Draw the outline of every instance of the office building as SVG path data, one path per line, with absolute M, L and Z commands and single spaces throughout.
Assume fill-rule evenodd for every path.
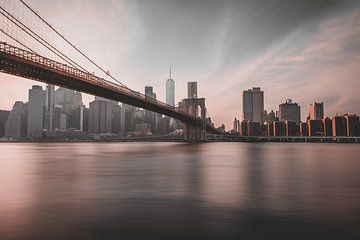
M 0 138 L 4 137 L 5 135 L 5 125 L 7 120 L 10 113 L 10 111 L 2 110 L 0 110 Z
M 269 123 L 271 121 L 275 121 L 279 119 L 276 119 L 276 115 L 274 111 L 272 109 L 269 113 Z
M 263 125 L 264 101 L 264 92 L 259 89 L 261 88 L 257 87 L 252 88 L 254 89 L 248 89 L 250 90 L 243 91 L 243 116 L 244 120 L 249 121 L 258 122 Z
M 145 110 L 145 122 L 150 124 L 151 126 L 151 131 L 154 132 L 155 132 L 156 126 L 156 113 L 148 110 Z M 145 97 L 147 98 L 151 98 L 156 100 L 156 93 L 154 93 L 153 88 L 152 86 L 145 86 Z
M 324 129 L 324 136 L 332 136 L 333 133 L 332 128 L 332 122 L 330 118 L 327 117 L 322 120 L 323 121 Z
M 261 126 L 259 122 L 255 122 L 249 121 L 248 124 L 248 134 L 246 135 L 251 136 L 260 136 L 261 134 Z
M 299 136 L 299 132 L 300 132 L 298 123 L 294 121 L 287 120 L 285 121 L 286 131 L 286 136 Z
M 333 136 L 347 136 L 347 122 L 344 116 L 335 116 L 333 117 L 332 118 L 332 124 Z
M 27 136 L 33 138 L 38 138 L 42 137 L 43 129 L 44 125 L 43 122 L 44 116 L 44 112 L 46 97 L 46 93 L 42 88 L 42 87 L 37 85 L 33 85 L 31 90 L 29 90 L 28 109 L 28 115 Z
M 235 117 L 233 124 L 233 129 L 235 133 L 240 133 L 240 121 L 236 118 Z
M 313 102 L 315 103 L 310 103 L 309 108 L 309 116 L 310 120 L 322 120 L 324 117 L 324 106 L 323 102 L 319 103 Z
M 126 134 L 125 133 L 125 107 L 121 105 L 116 105 L 118 106 L 113 106 L 113 112 L 112 133 L 122 135 Z
M 279 119 L 280 121 L 284 121 L 286 120 L 294 122 L 298 124 L 301 120 L 300 113 L 300 107 L 297 103 L 293 103 L 292 100 L 293 99 L 287 99 L 286 102 L 279 105 Z
M 7 137 L 18 138 L 26 137 L 27 133 L 27 105 L 20 101 L 16 101 L 11 110 L 5 123 L 5 131 L 4 135 Z
M 61 105 L 62 107 L 62 113 L 66 114 L 68 118 L 69 117 L 71 113 L 71 111 L 81 106 L 83 106 L 82 100 L 82 96 L 80 92 L 76 92 L 76 91 L 60 87 L 55 92 L 55 105 Z
M 274 129 L 273 132 L 274 136 L 286 136 L 286 125 L 284 121 L 274 121 L 273 124 Z
M 86 117 L 84 112 L 86 111 L 86 107 L 84 106 L 78 106 L 78 107 L 72 110 L 69 117 L 68 118 L 67 125 L 67 129 L 72 129 L 82 131 L 84 131 L 84 124 Z
M 248 121 L 244 120 L 240 122 L 242 123 L 240 124 L 241 128 L 240 127 L 241 132 L 241 134 L 240 132 L 241 136 L 248 136 Z
M 321 119 L 311 120 L 311 119 L 307 121 L 308 125 L 308 128 L 309 136 L 324 136 L 324 127 L 323 120 Z
M 198 98 L 198 93 L 197 82 L 188 82 L 188 99 L 191 99 Z
M 354 114 L 351 115 L 345 114 L 344 117 L 346 121 L 347 136 L 360 136 L 360 127 L 359 116 L 358 116 Z
M 112 129 L 112 125 L 113 115 L 112 116 L 114 106 L 117 106 L 117 102 L 98 97 L 97 98 L 96 96 L 94 101 L 90 102 L 89 106 L 89 133 L 97 134 L 106 133 L 111 133 Z
M 304 136 L 303 137 L 309 136 L 309 133 L 308 126 L 307 122 L 300 122 L 300 126 L 299 124 L 300 130 L 300 136 Z
M 46 88 L 46 92 L 45 111 L 44 127 L 47 131 L 51 132 L 54 131 L 54 116 L 55 98 L 55 87 L 52 85 L 47 85 Z
M 169 79 L 167 79 L 166 84 L 166 102 L 168 105 L 175 106 L 175 82 L 171 77 L 171 66 L 170 68 L 170 72 Z

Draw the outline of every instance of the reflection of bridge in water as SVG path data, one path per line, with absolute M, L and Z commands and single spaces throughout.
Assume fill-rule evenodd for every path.
M 211 123 L 206 121 L 206 116 L 205 99 L 186 99 L 182 101 L 178 108 L 144 95 L 125 86 L 118 81 L 107 72 L 106 75 L 119 83 L 112 82 L 97 76 L 78 64 L 70 57 L 53 44 L 46 40 L 46 32 L 42 37 L 40 32 L 36 32 L 36 26 L 30 27 L 27 24 L 32 21 L 26 21 L 16 15 L 23 16 L 21 8 L 12 12 L 7 8 L 6 1 L 0 8 L 2 16 L 2 23 L 5 22 L 1 29 L 0 58 L 0 71 L 9 74 L 50 84 L 63 87 L 109 99 L 156 112 L 179 120 L 184 123 L 184 130 L 185 140 L 194 141 L 200 141 L 205 139 L 205 132 L 218 133 Z M 30 17 L 38 19 L 46 26 L 48 31 L 54 31 L 62 39 L 73 48 L 73 53 L 78 52 L 102 71 L 105 71 L 96 64 L 58 32 L 25 3 L 20 1 L 32 15 Z M 59 60 L 57 61 L 36 52 L 49 52 Z M 201 106 L 201 114 L 197 113 L 198 106 Z

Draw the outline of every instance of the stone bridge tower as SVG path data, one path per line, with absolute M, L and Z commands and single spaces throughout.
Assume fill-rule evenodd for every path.
M 189 123 L 184 123 L 184 138 L 186 141 L 197 142 L 204 141 L 206 136 L 206 115 L 205 98 L 190 98 L 186 99 L 183 99 L 179 104 L 179 109 L 186 112 L 191 115 L 199 119 L 199 124 L 194 125 Z

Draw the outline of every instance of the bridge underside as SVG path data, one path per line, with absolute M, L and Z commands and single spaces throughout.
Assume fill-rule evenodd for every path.
M 195 118 L 193 119 L 183 115 L 175 111 L 170 110 L 149 102 L 126 95 L 110 89 L 80 80 L 70 75 L 65 74 L 59 71 L 57 72 L 52 69 L 45 69 L 44 67 L 40 67 L 13 56 L 2 53 L 0 53 L 0 70 L 1 72 L 50 84 L 63 87 L 109 99 L 156 112 L 179 120 L 194 125 L 198 125 L 199 121 Z

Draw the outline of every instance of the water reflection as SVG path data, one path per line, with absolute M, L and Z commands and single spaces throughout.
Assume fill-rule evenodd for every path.
M 226 143 L 200 144 L 172 143 L 75 143 L 15 144 L 0 144 L 0 224 L 0 239 L 121 239 L 155 238 L 186 239 L 237 239 L 241 237 L 248 239 L 263 239 L 271 234 L 284 239 L 308 238 L 317 239 L 321 237 L 331 238 L 360 236 L 359 231 L 355 226 L 360 222 L 360 181 L 358 157 L 359 145 L 320 144 L 284 144 L 278 143 L 256 144 Z

